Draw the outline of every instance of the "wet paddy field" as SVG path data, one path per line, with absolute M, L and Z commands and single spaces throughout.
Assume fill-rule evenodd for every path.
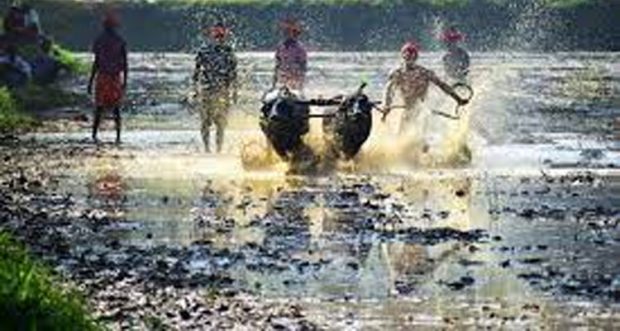
M 286 166 L 278 163 L 260 170 L 243 168 L 242 147 L 248 139 L 258 139 L 256 97 L 269 80 L 270 56 L 263 54 L 243 54 L 242 67 L 248 74 L 240 105 L 233 115 L 224 155 L 202 154 L 197 117 L 186 110 L 185 97 L 192 57 L 173 54 L 136 56 L 132 60 L 133 73 L 123 146 L 91 145 L 86 122 L 62 119 L 49 122 L 42 132 L 18 140 L 6 139 L 1 143 L 2 226 L 28 242 L 34 252 L 86 292 L 94 310 L 115 330 L 166 327 L 186 329 L 350 329 L 357 330 L 470 328 L 561 329 L 572 327 L 614 329 L 620 325 L 620 154 L 617 123 L 620 115 L 618 54 L 506 54 L 474 54 L 476 97 L 469 108 L 468 125 L 443 122 L 450 133 L 428 139 L 440 149 L 441 141 L 466 137 L 472 156 L 467 164 L 406 166 L 388 157 L 403 151 L 386 148 L 392 126 L 375 121 L 376 128 L 358 161 L 318 175 L 286 176 Z M 376 98 L 395 58 L 394 54 L 347 54 L 314 54 L 308 95 L 328 95 L 354 88 L 360 80 L 369 81 L 371 95 Z M 423 63 L 438 71 L 437 53 L 422 58 Z M 439 96 L 431 96 L 429 108 L 447 107 Z M 66 109 L 69 119 L 89 112 L 84 109 Z M 84 82 L 75 82 L 69 88 L 81 89 Z M 443 123 L 430 117 L 431 127 Z M 102 137 L 112 141 L 112 131 Z

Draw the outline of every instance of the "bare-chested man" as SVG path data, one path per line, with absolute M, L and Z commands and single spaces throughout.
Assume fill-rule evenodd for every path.
M 463 48 L 459 46 L 459 43 L 463 41 L 465 37 L 456 27 L 450 27 L 444 31 L 440 39 L 443 41 L 447 48 L 447 52 L 443 58 L 444 70 L 448 78 L 449 79 L 456 82 L 466 82 L 469 73 L 470 61 L 470 56 Z
M 447 84 L 438 78 L 434 72 L 421 66 L 416 63 L 419 53 L 419 48 L 415 42 L 407 42 L 401 49 L 401 54 L 403 61 L 402 65 L 396 69 L 390 74 L 388 83 L 385 90 L 384 99 L 384 120 L 393 107 L 392 103 L 394 96 L 397 91 L 402 95 L 405 110 L 401 122 L 401 133 L 405 124 L 413 122 L 419 115 L 421 109 L 418 104 L 424 101 L 431 83 L 433 83 L 449 95 L 461 105 L 465 105 L 469 102 L 462 98 Z

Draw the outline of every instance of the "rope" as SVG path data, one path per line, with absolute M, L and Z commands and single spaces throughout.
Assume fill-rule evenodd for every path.
M 451 114 L 436 110 L 433 110 L 432 113 L 441 116 L 454 120 L 460 120 L 460 114 L 461 110 L 466 106 L 464 105 L 456 104 L 453 114 Z M 457 83 L 451 86 L 453 90 L 460 88 L 465 88 L 467 92 L 467 96 L 461 97 L 468 102 L 473 98 L 474 94 L 472 87 L 464 83 Z

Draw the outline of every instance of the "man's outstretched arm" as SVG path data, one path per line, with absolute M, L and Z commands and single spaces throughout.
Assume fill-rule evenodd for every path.
M 462 98 L 456 93 L 452 87 L 440 79 L 433 73 L 431 71 L 429 79 L 432 82 L 445 92 L 445 93 L 449 95 L 456 101 L 461 105 L 465 105 L 469 101 Z
M 390 113 L 394 95 L 396 86 L 396 81 L 394 75 L 392 74 L 389 78 L 387 84 L 385 88 L 383 97 L 382 101 L 383 109 L 383 115 L 382 120 L 385 120 L 388 114 Z

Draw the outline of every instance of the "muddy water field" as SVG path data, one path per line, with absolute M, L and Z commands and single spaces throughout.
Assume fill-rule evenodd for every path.
M 371 137 L 356 160 L 322 173 L 286 175 L 287 165 L 268 158 L 258 126 L 258 98 L 269 82 L 272 58 L 264 53 L 241 54 L 244 81 L 240 103 L 233 108 L 223 154 L 202 153 L 198 119 L 187 99 L 192 56 L 177 54 L 134 54 L 122 145 L 90 143 L 89 108 L 80 107 L 41 114 L 47 119 L 40 131 L 20 138 L 4 137 L 0 144 L 0 226 L 22 240 L 67 281 L 83 290 L 93 311 L 110 329 L 184 329 L 363 330 L 473 328 L 542 329 L 592 328 L 613 329 L 620 327 L 620 104 L 620 55 L 613 53 L 532 54 L 474 53 L 472 85 L 477 93 L 459 122 L 432 116 L 432 110 L 452 111 L 453 105 L 434 91 L 426 102 L 427 116 L 408 134 L 397 136 L 398 114 L 383 123 L 376 119 Z M 307 96 L 329 96 L 353 90 L 362 80 L 368 82 L 371 97 L 380 98 L 382 85 L 398 56 L 386 53 L 313 53 Z M 438 54 L 422 56 L 422 63 L 441 73 Z M 417 153 L 413 138 L 423 139 L 430 152 Z M 307 139 L 313 147 L 321 133 L 315 127 Z M 68 89 L 84 89 L 84 80 L 67 83 Z M 103 141 L 113 141 L 113 131 L 105 131 Z

